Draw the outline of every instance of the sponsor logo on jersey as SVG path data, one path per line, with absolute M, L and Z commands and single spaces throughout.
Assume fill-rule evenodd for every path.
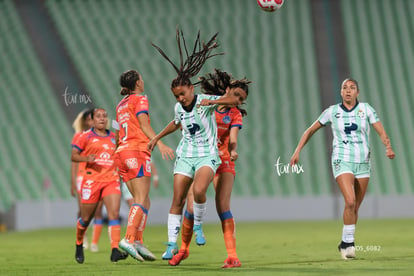
M 137 158 L 128 158 L 130 159 L 126 159 L 125 162 L 126 166 L 130 169 L 134 169 L 138 168 L 138 165 Z

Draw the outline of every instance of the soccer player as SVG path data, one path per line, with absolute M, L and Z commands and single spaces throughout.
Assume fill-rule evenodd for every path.
M 215 115 L 218 128 L 218 144 L 221 163 L 215 174 L 213 182 L 216 193 L 215 199 L 217 212 L 221 221 L 225 244 L 227 250 L 228 256 L 222 267 L 225 268 L 240 267 L 241 265 L 236 252 L 235 225 L 234 219 L 230 209 L 230 204 L 231 194 L 236 172 L 234 163 L 238 158 L 237 148 L 238 142 L 238 134 L 243 125 L 242 116 L 247 115 L 247 112 L 239 106 L 231 106 L 221 105 L 216 108 Z M 233 79 L 230 74 L 216 69 L 214 74 L 207 74 L 207 77 L 200 78 L 203 93 L 213 95 L 222 95 L 238 97 L 243 104 L 248 95 L 248 86 L 250 82 L 246 79 L 237 80 Z M 185 251 L 189 252 L 189 247 L 193 232 L 193 226 L 194 218 L 192 205 L 193 197 L 191 190 L 187 197 L 187 208 L 184 215 L 183 224 L 181 251 Z M 176 244 L 171 242 L 164 254 L 164 259 L 170 259 L 169 265 L 178 265 L 182 260 L 178 254 L 174 256 L 174 249 L 177 248 Z M 204 236 L 196 235 L 196 242 L 199 246 L 205 244 Z M 178 232 L 169 233 L 175 235 L 168 240 L 176 240 Z
M 78 202 L 78 211 L 77 218 L 80 219 L 80 193 L 81 185 L 85 171 L 85 167 L 86 163 L 71 162 L 71 194 L 74 198 L 76 195 Z M 72 139 L 72 144 L 74 144 L 77 138 L 81 135 L 83 131 L 90 129 L 93 125 L 93 121 L 91 118 L 91 114 L 93 111 L 93 109 L 87 109 L 79 113 L 75 119 L 72 125 L 75 131 L 75 133 Z M 103 224 L 102 215 L 102 202 L 101 200 L 95 212 L 93 230 L 92 237 L 92 241 L 90 249 L 92 252 L 96 252 L 99 250 L 97 245 L 101 232 Z M 87 237 L 85 233 L 83 245 L 86 250 L 88 247 Z
M 120 75 L 121 95 L 125 96 L 119 103 L 116 108 L 116 120 L 120 128 L 116 133 L 118 146 L 116 153 L 116 160 L 120 175 L 122 179 L 126 184 L 133 197 L 133 203 L 130 209 L 125 238 L 120 241 L 119 246 L 134 258 L 140 261 L 147 260 L 152 261 L 157 258 L 146 248 L 142 242 L 142 234 L 145 228 L 148 213 L 151 169 L 150 165 L 151 161 L 151 153 L 147 148 L 147 144 L 155 135 L 150 123 L 148 98 L 140 94 L 144 93 L 144 82 L 140 74 L 134 70 L 128 70 Z M 174 158 L 173 150 L 159 141 L 158 147 L 164 159 Z
M 194 195 L 193 207 L 194 211 L 194 223 L 193 230 L 197 236 L 203 236 L 201 225 L 206 211 L 206 191 L 216 172 L 221 163 L 218 152 L 217 141 L 217 126 L 214 112 L 217 105 L 236 105 L 240 104 L 239 98 L 229 96 L 195 95 L 191 78 L 198 74 L 206 60 L 214 56 L 210 52 L 219 46 L 215 41 L 217 34 L 212 37 L 207 43 L 201 45 L 199 33 L 193 47 L 193 51 L 189 56 L 183 35 L 177 28 L 177 39 L 181 63 L 179 67 L 175 66 L 161 49 L 153 44 L 163 57 L 167 59 L 176 71 L 178 76 L 171 82 L 171 90 L 177 101 L 175 108 L 175 118 L 156 136 L 148 143 L 148 147 L 151 151 L 158 141 L 163 137 L 177 130 L 182 129 L 182 138 L 176 150 L 177 155 L 174 167 L 174 178 L 173 189 L 174 193 L 168 217 L 168 235 L 180 228 L 183 209 L 188 190 L 193 182 L 192 191 Z M 183 250 L 177 253 L 183 260 L 188 256 L 188 251 Z M 184 62 L 181 44 L 181 40 L 183 41 L 184 49 L 187 56 Z
M 367 103 L 359 102 L 357 98 L 360 92 L 357 81 L 348 77 L 343 82 L 341 88 L 342 103 L 330 106 L 319 117 L 304 133 L 300 140 L 296 149 L 291 157 L 290 164 L 293 165 L 299 161 L 299 154 L 305 145 L 316 131 L 330 123 L 333 134 L 333 148 L 331 164 L 334 176 L 344 198 L 344 202 L 342 240 L 338 247 L 343 259 L 355 258 L 354 234 L 358 216 L 358 211 L 364 197 L 368 184 L 370 176 L 370 148 L 369 137 L 371 124 L 380 137 L 386 149 L 385 153 L 388 158 L 393 159 L 395 154 L 391 146 L 390 140 L 374 109 Z
M 76 229 L 76 248 L 75 259 L 80 264 L 84 262 L 83 241 L 85 233 L 98 205 L 100 200 L 102 199 L 107 209 L 109 222 L 108 232 L 110 237 L 112 251 L 109 259 L 113 262 L 124 259 L 129 255 L 118 250 L 118 246 L 121 228 L 119 218 L 120 200 L 121 196 L 119 178 L 114 164 L 115 142 L 115 134 L 106 129 L 108 120 L 106 111 L 101 108 L 97 108 L 90 114 L 93 121 L 94 127 L 80 135 L 73 145 L 72 154 L 72 162 L 86 162 L 84 177 L 81 186 L 81 212 Z

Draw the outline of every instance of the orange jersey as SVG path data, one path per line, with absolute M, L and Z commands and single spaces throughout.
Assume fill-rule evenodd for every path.
M 115 134 L 107 129 L 107 136 L 101 136 L 95 133 L 94 128 L 83 132 L 72 146 L 80 152 L 82 156 L 87 156 L 91 154 L 95 154 L 95 161 L 86 163 L 84 178 L 98 182 L 106 182 L 115 181 L 119 178 L 114 164 L 115 142 Z
M 119 145 L 117 151 L 118 152 L 126 150 L 147 151 L 147 146 L 149 139 L 143 132 L 140 127 L 140 125 L 137 116 L 143 113 L 148 115 L 148 121 L 150 124 L 149 113 L 149 106 L 147 97 L 141 95 L 133 94 L 127 96 L 122 99 L 116 108 L 116 120 L 120 126 L 119 135 Z
M 83 176 L 85 171 L 86 162 L 80 162 L 78 166 L 78 169 L 77 176 Z M 75 133 L 72 139 L 72 143 L 71 144 L 73 148 L 73 145 L 75 145 L 77 140 L 83 132 L 77 132 L 79 133 Z
M 219 150 L 219 155 L 222 160 L 228 158 L 230 158 L 230 154 L 228 149 L 230 130 L 233 127 L 237 127 L 241 129 L 243 124 L 242 119 L 242 115 L 240 111 L 235 107 L 231 107 L 233 108 L 228 109 L 223 112 L 216 110 L 215 114 L 217 125 L 218 146 Z

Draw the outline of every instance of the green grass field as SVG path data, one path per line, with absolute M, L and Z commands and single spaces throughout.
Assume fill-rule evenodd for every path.
M 153 262 L 139 263 L 131 258 L 114 264 L 109 261 L 109 240 L 104 228 L 100 242 L 100 252 L 95 253 L 85 250 L 85 264 L 79 265 L 74 261 L 75 239 L 75 228 L 61 229 L 0 233 L 0 275 L 227 275 L 231 274 L 242 275 L 414 275 L 414 220 L 361 220 L 357 227 L 356 241 L 357 247 L 357 259 L 348 261 L 341 260 L 337 248 L 343 224 L 339 221 L 297 222 L 246 223 L 237 223 L 237 244 L 239 258 L 243 267 L 224 270 L 220 268 L 226 256 L 220 224 L 204 225 L 207 244 L 200 248 L 193 243 L 190 249 L 190 257 L 176 267 L 171 267 L 160 259 Z M 165 249 L 164 243 L 167 235 L 165 226 L 148 226 L 144 234 L 146 244 L 159 258 Z

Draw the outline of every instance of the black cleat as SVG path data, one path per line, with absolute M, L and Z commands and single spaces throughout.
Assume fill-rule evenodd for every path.
M 126 259 L 128 257 L 128 253 L 126 252 L 122 252 L 117 248 L 112 248 L 112 252 L 110 258 L 111 262 L 117 262 L 117 261 Z
M 81 245 L 76 245 L 76 250 L 75 257 L 76 261 L 80 264 L 84 263 L 84 259 L 83 244 L 79 244 Z

